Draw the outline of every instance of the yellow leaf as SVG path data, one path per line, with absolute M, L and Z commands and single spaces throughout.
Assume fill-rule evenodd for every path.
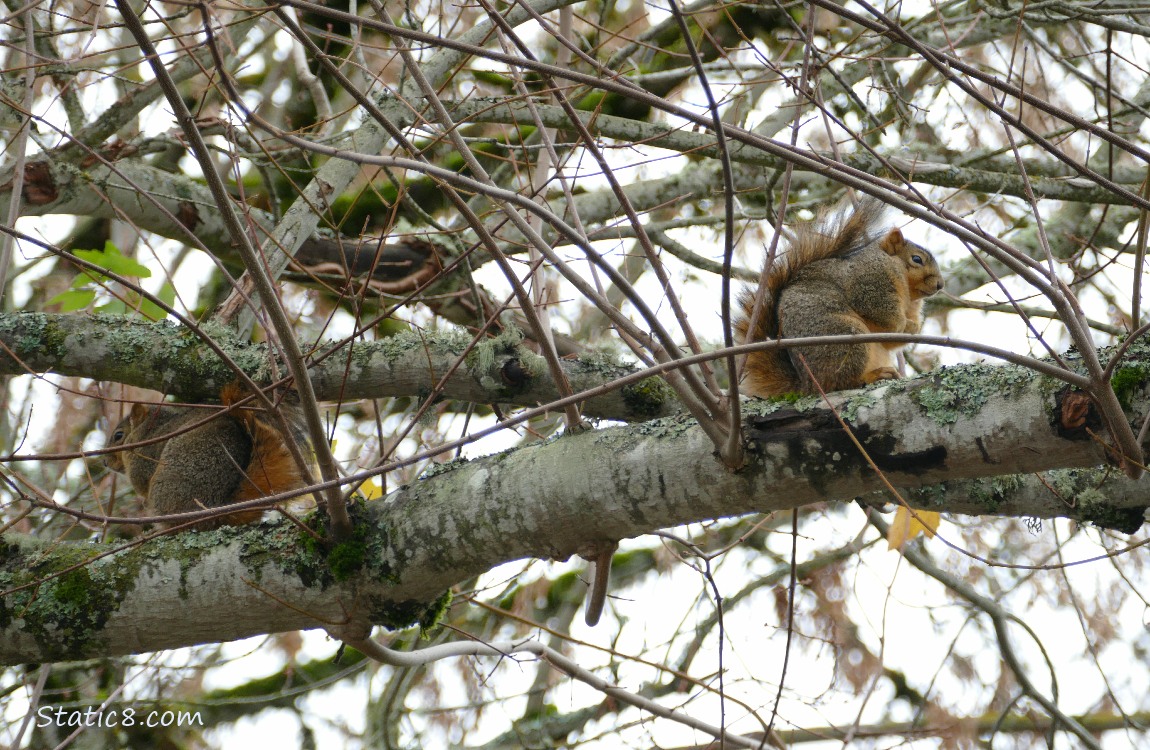
M 368 501 L 375 500 L 382 496 L 382 487 L 378 477 L 371 477 L 364 482 L 360 487 L 360 491 Z
M 901 506 L 896 509 L 895 517 L 888 531 L 888 548 L 901 550 L 906 543 L 922 532 L 928 537 L 933 537 L 940 523 L 940 513 L 915 509 L 913 516 L 906 506 Z

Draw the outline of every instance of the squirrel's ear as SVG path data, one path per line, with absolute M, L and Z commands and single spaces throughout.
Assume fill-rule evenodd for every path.
M 881 248 L 889 255 L 894 256 L 899 254 L 899 248 L 906 243 L 899 228 L 893 228 L 880 241 Z

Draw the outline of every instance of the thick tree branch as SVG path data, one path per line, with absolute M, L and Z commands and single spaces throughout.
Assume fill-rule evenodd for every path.
M 338 625 L 356 616 L 392 626 L 413 621 L 444 589 L 505 562 L 528 557 L 566 559 L 590 542 L 633 537 L 662 528 L 713 518 L 787 509 L 826 500 L 845 500 L 879 490 L 881 483 L 824 405 L 808 399 L 795 408 L 774 404 L 748 410 L 749 464 L 740 472 L 727 471 L 714 456 L 711 441 L 689 418 L 677 417 L 569 436 L 468 463 L 453 464 L 366 507 L 357 518 L 354 564 L 331 571 L 291 525 L 182 536 L 74 567 L 108 549 L 97 545 L 4 546 L 0 635 L 0 662 L 11 663 L 148 651 L 290 629 Z M 831 397 L 875 462 L 895 486 L 916 487 L 963 479 L 1104 464 L 1107 450 L 1086 428 L 1066 429 L 1063 384 L 1015 367 L 964 366 L 858 393 Z M 1048 503 L 1027 507 L 981 496 L 945 493 L 919 499 L 923 507 L 946 512 L 1044 514 L 1052 509 Z M 1137 418 L 1147 411 L 1146 379 L 1127 395 Z M 1128 352 L 1135 366 L 1147 367 L 1150 351 L 1137 345 Z M 1128 502 L 1146 504 L 1137 492 Z M 84 587 L 68 586 L 83 577 Z
M 235 373 L 195 337 L 170 323 L 150 323 L 122 316 L 93 316 L 66 314 L 0 313 L 0 374 L 13 375 L 48 372 L 123 383 L 158 390 L 188 401 L 216 399 L 223 385 L 235 380 Z M 441 381 L 465 352 L 471 336 L 451 331 L 403 334 L 373 342 L 357 341 L 336 349 L 332 343 L 329 356 L 313 356 L 309 370 L 318 398 L 323 401 L 426 395 Z M 559 395 L 538 358 L 527 346 L 502 338 L 483 343 L 446 380 L 443 398 L 476 403 L 508 403 L 531 407 L 556 400 Z M 635 421 L 678 413 L 680 408 L 669 388 L 655 377 L 587 400 L 585 413 L 592 418 Z M 562 360 L 562 365 L 575 392 L 590 390 L 635 372 L 635 367 L 603 360 Z M 225 331 L 209 328 L 220 345 L 254 380 L 268 380 L 266 346 L 240 343 Z

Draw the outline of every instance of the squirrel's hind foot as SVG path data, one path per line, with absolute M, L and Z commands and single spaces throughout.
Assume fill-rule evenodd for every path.
M 894 368 L 888 367 L 883 367 L 867 371 L 863 376 L 863 384 L 870 384 L 882 380 L 888 380 L 899 379 L 899 373 Z

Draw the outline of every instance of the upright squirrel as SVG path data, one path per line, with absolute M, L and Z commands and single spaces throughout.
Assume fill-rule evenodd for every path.
M 769 270 L 764 304 L 750 341 L 820 336 L 877 333 L 916 333 L 921 329 L 922 300 L 942 289 L 942 279 L 936 260 L 929 251 L 904 239 L 900 229 L 880 230 L 884 206 L 874 199 L 864 199 L 853 212 L 828 221 L 823 218 L 799 228 L 786 256 Z M 849 389 L 884 379 L 898 378 L 893 352 L 903 347 L 898 343 L 844 343 L 771 349 L 748 354 L 744 387 L 749 394 L 766 397 L 790 393 L 817 394 L 816 382 L 826 391 Z M 734 326 L 741 340 L 745 340 L 754 305 L 755 289 L 747 288 L 740 295 L 741 312 Z
M 146 499 L 145 509 L 148 515 L 165 515 L 215 508 L 303 488 L 307 485 L 282 433 L 273 426 L 267 414 L 244 407 L 219 416 L 196 427 L 188 427 L 205 419 L 206 411 L 175 406 L 136 404 L 108 436 L 107 447 L 130 445 L 168 436 L 155 442 L 107 454 L 105 462 L 110 469 L 126 475 L 134 490 Z M 251 523 L 262 517 L 263 510 L 251 510 L 196 524 L 201 530 L 223 524 Z M 293 439 L 306 459 L 311 457 L 310 445 L 292 407 L 284 407 Z M 226 407 L 241 401 L 246 392 L 236 384 L 224 387 L 220 397 Z

